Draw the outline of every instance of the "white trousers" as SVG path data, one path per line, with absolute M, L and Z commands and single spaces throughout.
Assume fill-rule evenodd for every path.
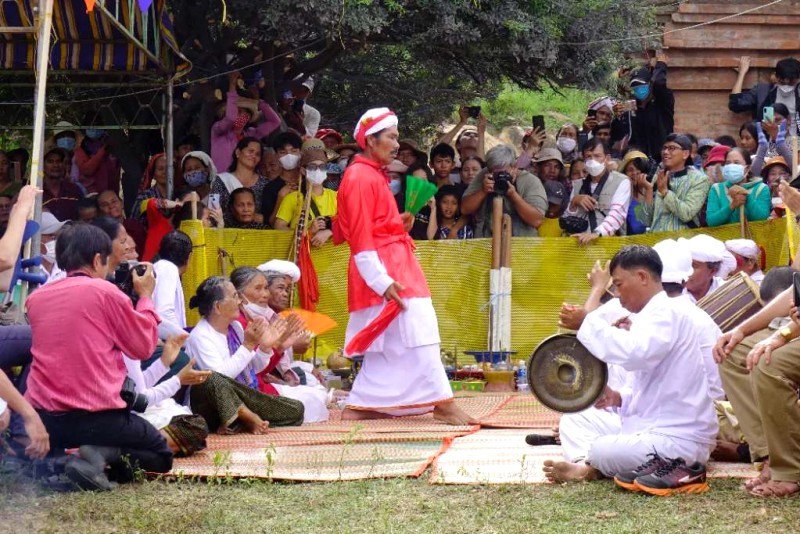
M 621 420 L 618 414 L 611 411 L 597 409 L 592 407 L 581 412 L 561 415 L 559 426 L 559 433 L 563 452 L 565 460 L 575 463 L 586 459 L 591 445 L 601 436 L 619 434 L 621 427 Z
M 415 415 L 432 411 L 435 405 L 453 399 L 452 390 L 441 361 L 439 343 L 409 348 L 403 345 L 399 322 L 395 319 L 383 334 L 382 352 L 367 351 L 361 368 L 355 380 L 347 401 L 347 409 L 376 411 L 394 416 Z
M 621 472 L 632 470 L 647 461 L 647 455 L 656 452 L 663 458 L 682 458 L 690 465 L 695 462 L 707 463 L 711 449 L 709 445 L 658 434 L 643 432 L 634 434 L 613 434 L 600 437 L 591 444 L 586 459 L 586 463 L 597 469 L 607 477 L 612 477 Z
M 295 386 L 291 386 L 279 384 L 273 384 L 280 395 L 289 398 L 300 401 L 304 406 L 304 423 L 313 423 L 327 421 L 329 417 L 329 411 L 327 407 L 327 392 L 323 386 L 307 386 L 301 385 Z

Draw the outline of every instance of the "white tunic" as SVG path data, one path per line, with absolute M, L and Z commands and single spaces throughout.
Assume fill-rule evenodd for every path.
M 617 365 L 634 374 L 631 383 L 631 391 L 621 391 L 622 406 L 619 410 L 622 421 L 621 434 L 649 433 L 687 440 L 710 446 L 714 445 L 718 427 L 702 361 L 700 328 L 686 311 L 685 302 L 669 298 L 663 291 L 653 297 L 638 314 L 629 331 L 612 327 L 598 313 L 589 313 L 578 332 L 578 339 L 597 357 L 607 363 Z
M 190 357 L 195 358 L 198 366 L 202 369 L 209 369 L 234 379 L 245 373 L 245 377 L 248 382 L 251 369 L 256 374 L 263 370 L 269 362 L 270 356 L 258 350 L 252 351 L 241 345 L 234 354 L 230 354 L 226 335 L 216 331 L 205 319 L 201 319 L 192 331 L 186 344 L 186 351 Z M 241 325 L 234 321 L 233 326 L 237 329 L 237 333 L 241 332 Z
M 725 283 L 725 280 L 719 277 L 713 277 L 711 285 L 708 291 L 704 297 L 711 294 L 722 285 Z M 691 303 L 695 303 L 698 301 L 694 297 L 688 290 L 684 288 L 683 292 L 683 296 L 687 297 Z
M 169 370 L 159 359 L 151 364 L 144 372 L 139 361 L 133 360 L 123 355 L 123 360 L 126 366 L 128 377 L 132 379 L 136 386 L 136 391 L 148 398 L 148 406 L 144 413 L 134 412 L 159 430 L 167 426 L 175 415 L 192 415 L 191 409 L 176 402 L 172 398 L 180 388 L 180 383 L 178 377 L 174 376 L 160 384 L 155 385 L 161 377 Z
M 159 336 L 163 339 L 183 333 L 187 325 L 185 309 L 184 295 L 178 267 L 173 263 L 167 260 L 159 260 L 152 265 L 156 276 L 156 283 L 152 299 L 161 321 L 159 325 Z

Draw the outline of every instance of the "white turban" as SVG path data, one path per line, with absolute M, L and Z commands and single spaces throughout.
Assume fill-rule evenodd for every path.
M 760 250 L 758 246 L 754 241 L 747 239 L 733 239 L 725 242 L 726 248 L 731 252 L 739 255 L 745 258 L 760 260 Z
M 708 235 L 704 234 L 699 234 L 686 241 L 693 261 L 708 262 L 724 262 L 727 251 L 723 242 Z
M 398 126 L 398 117 L 388 108 L 372 108 L 362 115 L 358 122 L 354 131 L 354 137 L 362 150 L 366 148 L 366 136 L 376 133 L 384 129 Z
M 592 101 L 588 106 L 588 110 L 598 110 L 603 107 L 607 107 L 611 110 L 613 110 L 613 106 L 616 104 L 616 100 L 608 96 L 602 96 Z
M 213 161 L 209 155 L 204 152 L 200 151 L 193 151 L 188 153 L 182 158 L 181 163 L 181 169 L 183 170 L 185 163 L 188 158 L 192 158 L 196 159 L 200 161 L 208 168 L 209 174 L 209 183 L 213 182 L 216 177 L 218 172 L 216 167 Z
M 656 244 L 652 247 L 658 254 L 663 265 L 663 269 L 661 279 L 663 283 L 677 283 L 681 284 L 685 282 L 693 272 L 691 254 L 688 248 L 675 240 L 667 239 Z
M 257 269 L 265 273 L 275 273 L 291 277 L 293 282 L 298 282 L 300 278 L 300 271 L 297 265 L 289 261 L 275 259 L 277 260 L 271 260 L 258 266 Z

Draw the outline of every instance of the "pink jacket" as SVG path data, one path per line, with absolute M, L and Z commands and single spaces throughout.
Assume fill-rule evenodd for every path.
M 219 172 L 227 172 L 233 158 L 233 153 L 239 140 L 238 136 L 233 130 L 234 122 L 238 115 L 237 101 L 238 97 L 235 92 L 227 92 L 226 114 L 222 119 L 213 124 L 211 131 L 211 157 Z M 246 137 L 251 136 L 260 139 L 272 133 L 280 124 L 280 118 L 274 110 L 263 101 L 259 101 L 259 109 L 266 120 L 255 127 L 245 128 L 242 133 Z

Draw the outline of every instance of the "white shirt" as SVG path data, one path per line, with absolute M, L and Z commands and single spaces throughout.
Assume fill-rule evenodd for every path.
M 152 298 L 156 311 L 161 319 L 159 326 L 159 336 L 163 339 L 183 333 L 187 325 L 184 296 L 178 267 L 169 260 L 158 260 L 153 266 L 156 277 L 156 283 Z
M 269 355 L 265 354 L 259 350 L 250 351 L 243 344 L 234 354 L 230 354 L 226 335 L 216 331 L 205 319 L 201 319 L 191 332 L 185 348 L 188 355 L 196 360 L 197 365 L 202 369 L 212 370 L 229 377 L 235 379 L 244 372 L 245 378 L 249 380 L 248 374 L 250 370 L 257 373 L 263 370 L 269 362 Z M 241 326 L 237 321 L 232 324 L 239 335 L 243 336 Z
M 619 184 L 612 196 L 610 208 L 602 223 L 597 226 L 595 233 L 604 236 L 610 236 L 615 234 L 626 222 L 631 196 L 631 188 L 630 181 L 626 179 Z M 571 209 L 571 202 L 579 193 L 584 180 L 573 180 L 572 185 L 572 192 L 570 198 L 570 202 L 565 212 L 566 215 L 588 218 L 588 214 L 585 209 L 578 207 L 574 210 Z M 592 194 L 596 189 L 599 183 L 592 183 L 590 187 Z
M 147 369 L 143 371 L 141 365 L 141 361 L 133 360 L 124 355 L 122 356 L 127 370 L 128 377 L 132 379 L 136 386 L 136 391 L 148 398 L 148 407 L 157 405 L 163 401 L 175 395 L 181 387 L 178 377 L 174 376 L 165 381 L 160 384 L 156 385 L 159 379 L 165 375 L 169 370 L 162 362 L 160 358 L 152 363 Z
M 690 315 L 695 323 L 699 326 L 700 334 L 700 345 L 702 353 L 702 360 L 705 372 L 710 397 L 714 400 L 725 400 L 725 394 L 723 390 L 719 373 L 718 366 L 713 357 L 713 348 L 717 341 L 723 334 L 721 330 L 711 317 L 703 310 L 695 306 L 687 306 L 686 310 Z M 692 302 L 684 294 L 675 299 L 688 303 Z
M 609 364 L 619 365 L 633 374 L 630 392 L 621 392 L 622 405 L 619 411 L 622 421 L 622 434 L 646 432 L 684 439 L 713 446 L 718 432 L 718 423 L 708 389 L 701 353 L 700 328 L 686 310 L 685 303 L 668 297 L 663 291 L 654 296 L 637 315 L 629 331 L 610 326 L 601 315 L 593 312 L 586 317 L 578 333 L 578 338 L 592 354 Z
M 713 277 L 711 285 L 708 291 L 704 297 L 709 295 L 713 293 L 717 289 L 725 283 L 725 280 L 719 277 Z M 684 288 L 682 295 L 688 299 L 690 303 L 696 304 L 697 300 L 688 290 Z
M 751 280 L 760 286 L 764 279 L 765 275 L 763 271 L 759 269 L 759 270 L 750 275 Z

